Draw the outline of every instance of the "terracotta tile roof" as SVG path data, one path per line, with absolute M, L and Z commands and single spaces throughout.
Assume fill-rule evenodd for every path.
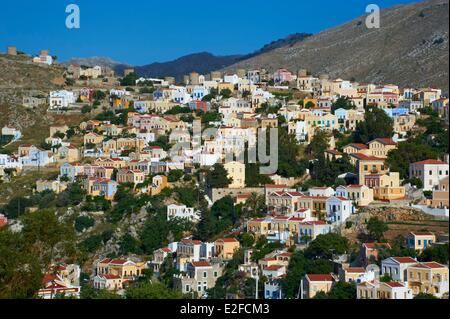
M 443 268 L 447 267 L 439 263 L 435 262 L 425 262 L 423 263 L 418 263 L 411 266 L 411 267 L 422 268 L 430 268 L 435 269 L 439 268 Z
M 200 240 L 184 239 L 180 242 L 184 244 L 200 245 L 202 242 Z
M 435 235 L 431 232 L 417 232 L 413 231 L 409 233 L 417 236 L 433 236 Z
M 194 261 L 190 263 L 195 267 L 209 267 L 212 265 L 209 262 L 205 261 Z
M 393 257 L 391 258 L 399 263 L 417 263 L 417 261 L 411 257 Z
M 284 267 L 285 266 L 277 265 L 274 265 L 266 267 L 263 269 L 266 271 L 276 271 Z
M 355 153 L 350 155 L 351 156 L 355 157 L 360 160 L 380 161 L 384 161 L 384 159 L 382 158 L 377 157 L 373 156 L 369 156 L 364 154 L 359 153 Z
M 355 148 L 358 149 L 368 149 L 367 145 L 359 143 L 352 143 L 346 146 L 346 147 L 350 146 Z
M 385 284 L 393 288 L 397 288 L 404 287 L 404 285 L 402 283 L 398 282 L 386 282 Z
M 122 265 L 128 262 L 128 260 L 124 259 L 114 259 L 112 260 L 108 263 L 118 265 Z
M 416 162 L 413 164 L 422 165 L 441 165 L 448 164 L 444 162 L 439 160 L 429 159 L 427 160 Z

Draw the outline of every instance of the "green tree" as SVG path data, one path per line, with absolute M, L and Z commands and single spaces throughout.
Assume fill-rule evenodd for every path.
M 311 242 L 307 249 L 305 251 L 305 256 L 312 259 L 317 258 L 328 259 L 332 258 L 333 254 L 343 254 L 348 251 L 349 247 L 348 239 L 344 237 L 334 233 L 330 233 L 326 234 L 317 236 L 315 240 Z
M 221 94 L 222 98 L 227 99 L 231 97 L 232 93 L 233 92 L 229 89 L 224 89 L 220 91 L 220 96 Z
M 96 221 L 92 218 L 87 216 L 80 216 L 75 219 L 75 230 L 78 232 L 82 232 L 86 229 L 88 229 L 93 226 L 94 226 L 95 222 Z
M 365 121 L 359 122 L 356 127 L 354 138 L 355 142 L 363 143 L 367 143 L 377 138 L 381 138 L 390 137 L 393 135 L 393 120 L 388 116 L 384 110 L 377 108 L 371 108 L 366 110 L 365 115 Z
M 348 97 L 339 97 L 332 105 L 331 110 L 333 114 L 338 109 L 344 109 L 348 110 L 350 109 L 354 109 L 355 107 L 351 101 Z
M 183 295 L 179 292 L 175 290 L 168 288 L 159 282 L 146 282 L 142 283 L 138 283 L 131 286 L 127 289 L 125 295 L 126 299 L 182 299 Z
M 366 227 L 367 227 L 368 234 L 371 240 L 377 241 L 381 241 L 384 237 L 384 233 L 389 229 L 386 223 L 378 219 L 378 218 L 373 217 L 368 220 Z
M 75 255 L 75 248 L 74 244 L 75 240 L 75 233 L 72 225 L 64 222 L 60 222 L 54 211 L 48 210 L 43 210 L 33 214 L 25 215 L 22 220 L 23 226 L 22 232 L 25 239 L 30 245 L 34 253 L 39 256 L 39 259 L 44 269 L 47 269 L 56 255 L 71 257 Z
M 316 158 L 324 153 L 328 148 L 329 147 L 330 137 L 328 132 L 322 130 L 318 130 L 315 134 L 313 138 L 307 148 L 307 152 L 310 154 L 311 158 Z
M 6 229 L 0 231 L 0 299 L 25 299 L 32 298 L 40 287 L 41 289 L 43 275 L 42 271 L 42 267 L 39 261 L 39 257 L 31 248 L 29 243 L 21 233 L 14 233 Z
M 185 173 L 181 170 L 171 170 L 168 174 L 168 181 L 173 183 L 179 181 L 184 174 Z
M 407 179 L 409 176 L 409 164 L 428 159 L 437 159 L 439 154 L 437 150 L 432 147 L 419 138 L 415 138 L 404 142 L 399 142 L 397 149 L 393 150 L 389 152 L 386 162 L 389 167 L 391 171 L 399 172 L 402 179 Z
M 209 188 L 225 188 L 229 186 L 229 185 L 232 181 L 232 179 L 228 177 L 228 173 L 222 164 L 218 163 L 216 163 L 212 168 L 212 169 L 207 172 L 206 177 L 206 183 Z
M 424 262 L 428 262 L 435 261 L 442 264 L 448 264 L 449 260 L 449 245 L 447 242 L 446 244 L 433 246 L 429 247 L 422 251 L 422 252 L 419 257 L 420 260 Z
M 29 198 L 21 197 L 13 197 L 8 203 L 8 204 L 3 207 L 3 211 L 4 213 L 8 218 L 13 219 L 17 218 L 21 215 L 23 215 L 27 207 L 32 207 L 33 203 Z
M 120 85 L 123 86 L 134 86 L 136 85 L 136 81 L 139 77 L 136 73 L 132 72 L 133 73 L 130 73 L 126 76 L 121 79 L 120 81 Z

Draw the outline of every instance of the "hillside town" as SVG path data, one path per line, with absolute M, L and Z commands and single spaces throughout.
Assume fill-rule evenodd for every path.
M 15 241 L 23 254 L 11 263 L 18 269 L 26 263 L 29 270 L 5 272 L 11 280 L 20 275 L 27 279 L 23 287 L 0 290 L 0 297 L 67 298 L 151 298 L 157 294 L 163 298 L 220 299 L 447 299 L 449 292 L 448 246 L 449 190 L 449 160 L 448 148 L 449 96 L 440 88 L 400 87 L 394 83 L 360 83 L 353 79 L 332 78 L 326 74 L 311 74 L 308 70 L 266 69 L 215 71 L 208 74 L 191 73 L 183 77 L 141 78 L 131 67 L 119 75 L 103 66 L 64 65 L 65 84 L 57 90 L 23 92 L 21 107 L 30 110 L 42 109 L 47 114 L 63 120 L 50 124 L 41 140 L 10 122 L 0 129 L 0 245 L 13 251 Z M 28 62 L 47 68 L 57 63 L 46 49 Z M 272 174 L 262 174 L 262 168 L 273 164 L 273 156 L 278 166 Z M 276 135 L 277 149 L 272 155 L 268 136 Z M 5 189 L 13 189 L 25 180 L 27 185 L 6 195 Z M 15 47 L 9 47 L 6 56 L 19 55 Z M 261 149 L 270 157 L 270 163 L 261 157 Z M 64 120 L 76 117 L 78 122 Z

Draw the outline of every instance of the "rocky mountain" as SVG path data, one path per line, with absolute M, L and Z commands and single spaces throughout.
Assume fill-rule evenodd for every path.
M 340 26 L 324 31 L 293 44 L 283 46 L 241 61 L 225 69 L 265 67 L 270 70 L 282 67 L 295 71 L 299 69 L 307 69 L 314 75 L 326 73 L 333 77 L 354 78 L 358 81 L 371 82 L 389 82 L 396 83 L 402 86 L 439 86 L 448 90 L 449 44 L 448 32 L 449 28 L 449 0 L 429 0 L 423 2 L 392 7 L 381 12 L 381 27 L 377 29 L 367 29 L 364 16 L 356 19 Z
M 241 55 L 221 56 L 216 56 L 210 53 L 202 52 L 184 56 L 172 61 L 161 63 L 154 63 L 147 65 L 135 67 L 136 72 L 141 76 L 154 77 L 173 76 L 179 79 L 184 75 L 194 71 L 205 74 L 213 70 L 224 68 L 239 61 L 242 56 Z
M 270 43 L 265 45 L 260 49 L 254 52 L 249 54 L 242 57 L 241 60 L 246 60 L 264 53 L 266 53 L 281 47 L 289 46 L 293 46 L 295 44 L 304 40 L 313 34 L 305 33 L 296 33 L 288 36 L 287 37 L 276 40 Z
M 184 75 L 194 71 L 205 74 L 215 70 L 225 68 L 240 61 L 248 59 L 284 46 L 291 46 L 305 39 L 312 35 L 305 33 L 295 33 L 284 38 L 274 41 L 251 53 L 246 55 L 239 55 L 217 56 L 207 52 L 203 52 L 186 55 L 174 60 L 165 62 L 157 62 L 141 66 L 134 66 L 136 73 L 141 76 L 150 77 L 156 77 L 173 76 L 180 80 Z M 125 68 L 131 67 L 132 65 L 115 61 L 107 57 L 92 57 L 88 58 L 74 58 L 62 64 L 77 64 L 87 66 L 93 66 L 97 65 L 113 69 L 118 75 L 122 75 Z

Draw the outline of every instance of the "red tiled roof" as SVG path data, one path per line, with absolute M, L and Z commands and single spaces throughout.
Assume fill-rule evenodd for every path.
M 264 269 L 264 270 L 269 271 L 276 271 L 282 268 L 283 267 L 285 266 L 277 265 L 271 265 L 273 266 L 269 266 L 265 268 Z
M 439 160 L 429 159 L 427 160 L 416 162 L 413 164 L 422 165 L 439 165 L 448 164 L 444 162 Z
M 209 262 L 205 261 L 194 261 L 190 263 L 195 267 L 208 267 L 212 265 Z
M 124 264 L 128 262 L 128 260 L 124 259 L 114 259 L 110 261 L 110 264 L 115 264 L 120 265 Z
M 351 156 L 355 157 L 360 160 L 364 160 L 379 161 L 384 161 L 384 159 L 382 158 L 377 157 L 373 156 L 369 156 L 361 153 L 355 153 L 350 155 Z
M 181 242 L 181 243 L 186 244 L 200 245 L 202 242 L 199 240 L 183 239 Z
M 110 262 L 112 260 L 109 258 L 108 258 L 101 260 L 100 263 L 105 263 L 106 264 Z
M 332 275 L 328 274 L 307 274 L 306 276 L 309 281 L 333 281 L 333 279 Z
M 404 286 L 402 283 L 398 282 L 386 282 L 385 284 L 393 288 L 405 287 Z
M 411 257 L 392 257 L 392 259 L 393 259 L 399 263 L 417 263 L 417 261 Z
M 350 146 L 358 149 L 368 149 L 367 145 L 360 143 L 352 143 L 346 146 Z
M 417 236 L 433 236 L 435 235 L 431 232 L 417 232 L 413 231 L 409 233 Z
M 435 269 L 440 268 L 444 268 L 445 266 L 439 263 L 435 262 L 426 262 L 422 263 L 418 263 L 411 266 L 411 267 L 424 268 L 431 268 Z

